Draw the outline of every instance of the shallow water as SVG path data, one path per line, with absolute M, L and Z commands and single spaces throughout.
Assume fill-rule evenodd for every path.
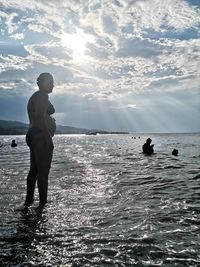
M 0 148 L 0 266 L 147 266 L 200 266 L 200 134 L 158 134 L 147 136 L 152 138 L 155 148 L 155 154 L 151 156 L 144 156 L 141 152 L 141 148 L 147 137 L 143 135 L 133 137 L 134 135 L 102 135 L 92 136 L 78 135 L 70 136 L 66 135 L 54 137 L 55 150 L 49 180 L 49 202 L 43 210 L 38 210 L 38 194 L 36 189 L 36 201 L 30 209 L 24 210 L 17 209 L 23 204 L 25 197 L 26 176 L 29 168 L 29 151 L 25 143 L 24 136 L 16 136 L 18 147 L 13 149 L 9 145 L 14 136 L 1 136 L 0 141 L 4 141 L 4 146 Z M 179 156 L 175 157 L 170 154 L 174 147 L 179 150 Z

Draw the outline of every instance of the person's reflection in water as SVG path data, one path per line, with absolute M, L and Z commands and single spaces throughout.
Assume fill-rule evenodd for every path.
M 34 199 L 34 193 L 36 182 L 37 181 L 38 188 L 39 194 L 40 206 L 44 206 L 47 202 L 48 180 L 49 170 L 50 170 L 53 152 L 53 147 L 54 149 L 52 138 L 55 132 L 56 128 L 55 120 L 51 116 L 49 116 L 55 112 L 53 105 L 50 102 L 48 98 L 48 94 L 52 92 L 54 85 L 54 81 L 52 75 L 48 73 L 43 73 L 38 76 L 37 83 L 39 90 L 32 95 L 28 102 L 27 108 L 30 124 L 29 129 L 26 136 L 26 142 L 30 149 L 30 169 L 29 173 L 27 177 L 27 191 L 26 195 L 25 206 L 29 206 L 33 203 Z
M 0 258 L 0 266 L 33 266 L 29 262 L 32 258 L 32 253 L 33 241 L 38 239 L 36 231 L 42 226 L 40 226 L 46 219 L 45 213 L 42 208 L 38 207 L 30 210 L 29 208 L 25 207 L 23 209 L 15 211 L 19 213 L 19 220 L 16 227 L 15 226 L 14 234 L 9 233 L 9 226 L 8 228 L 8 232 L 0 238 L 0 240 L 3 244 L 1 248 L 1 252 L 4 252 Z M 12 223 L 16 223 L 11 221 L 9 224 L 11 228 Z M 17 214 L 14 216 L 17 217 Z

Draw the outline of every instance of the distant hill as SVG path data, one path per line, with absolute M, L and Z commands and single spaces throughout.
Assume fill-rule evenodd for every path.
M 105 131 L 94 129 L 88 129 L 75 127 L 67 126 L 57 125 L 56 134 L 80 134 L 97 133 L 103 133 L 101 134 L 110 133 Z
M 28 124 L 16 121 L 10 121 L 0 120 L 0 135 L 21 135 L 26 134 L 29 126 L 28 125 Z M 89 129 L 74 127 L 58 125 L 57 126 L 56 134 L 88 134 L 99 133 L 103 134 L 110 133 L 105 131 L 94 129 Z
M 11 121 L 0 120 L 0 135 L 15 135 L 26 134 L 28 128 L 28 124 L 22 123 L 23 122 Z
M 28 124 L 27 124 L 20 122 L 16 121 L 12 121 L 0 120 L 0 127 L 4 128 L 8 128 L 23 127 L 28 128 Z

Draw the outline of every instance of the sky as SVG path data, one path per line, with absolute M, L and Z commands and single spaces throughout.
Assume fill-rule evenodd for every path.
M 79 127 L 116 131 L 143 132 L 200 132 L 200 0 L 100 0 L 42 0 L 38 1 L 18 0 L 0 0 L 0 119 L 17 121 L 28 122 L 26 107 L 28 99 L 37 89 L 36 80 L 41 72 L 51 72 L 56 83 L 53 92 L 49 97 L 56 110 L 55 117 L 57 124 Z

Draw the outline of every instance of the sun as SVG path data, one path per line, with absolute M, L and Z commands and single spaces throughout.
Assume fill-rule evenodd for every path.
M 86 48 L 86 44 L 88 40 L 88 39 L 87 35 L 82 32 L 81 30 L 77 30 L 75 34 L 64 34 L 61 39 L 62 45 L 72 50 L 72 56 L 74 61 L 83 61 L 83 60 L 85 56 Z

